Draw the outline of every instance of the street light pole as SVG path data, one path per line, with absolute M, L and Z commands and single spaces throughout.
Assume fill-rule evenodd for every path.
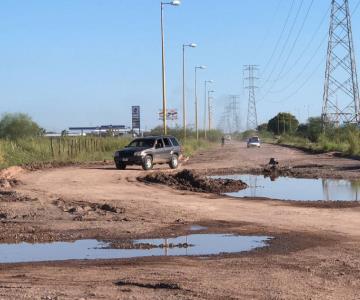
M 167 133 L 167 127 L 166 120 L 167 116 L 166 111 L 166 101 L 167 103 L 166 94 L 166 88 L 165 59 L 164 38 L 164 32 L 163 15 L 164 5 L 169 5 L 178 6 L 182 3 L 181 2 L 180 0 L 174 0 L 170 2 L 161 2 L 161 39 L 162 59 L 162 91 L 163 121 L 163 132 L 165 136 Z
M 211 110 L 210 93 L 214 93 L 217 91 L 213 90 L 209 90 L 208 93 L 208 102 L 207 100 L 208 104 L 208 129 L 210 132 L 212 125 L 212 119 Z
M 193 43 L 189 44 L 183 44 L 182 49 L 183 58 L 182 61 L 183 68 L 182 73 L 182 86 L 183 92 L 182 90 L 183 110 L 183 130 L 184 140 L 186 140 L 186 106 L 185 87 L 185 48 L 188 47 L 194 48 L 198 46 L 197 45 Z
M 200 69 L 204 69 L 207 67 L 205 66 L 196 66 L 195 69 L 195 121 L 196 135 L 196 139 L 199 140 L 199 136 L 198 119 L 198 107 L 197 90 L 197 70 Z
M 206 126 L 207 120 L 207 116 L 206 118 L 207 114 L 207 83 L 213 83 L 213 80 L 205 80 L 204 82 L 205 86 L 204 95 L 205 95 L 204 100 L 204 136 L 206 139 L 207 135 L 207 124 Z

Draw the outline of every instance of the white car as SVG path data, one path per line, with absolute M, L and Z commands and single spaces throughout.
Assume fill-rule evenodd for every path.
M 249 138 L 247 142 L 247 146 L 248 148 L 253 147 L 261 148 L 259 147 L 261 147 L 261 143 L 259 138 L 258 136 L 254 136 L 250 138 Z

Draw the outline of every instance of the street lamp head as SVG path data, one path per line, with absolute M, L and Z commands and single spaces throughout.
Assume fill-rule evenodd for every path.
M 197 46 L 197 44 L 195 43 L 190 43 L 188 46 L 192 48 L 196 48 Z
M 200 65 L 202 66 L 197 66 L 194 68 L 199 69 L 206 69 L 206 66 L 204 65 Z
M 174 0 L 170 2 L 171 5 L 176 6 L 180 6 L 181 5 L 181 1 L 179 0 Z
M 211 93 L 215 93 L 217 91 L 213 90 L 210 90 L 207 92 Z
M 214 80 L 207 80 L 208 83 L 214 83 Z

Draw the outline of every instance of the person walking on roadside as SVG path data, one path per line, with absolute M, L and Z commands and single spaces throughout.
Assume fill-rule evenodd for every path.
M 225 138 L 223 135 L 221 138 L 221 142 L 222 148 L 224 146 L 225 142 Z

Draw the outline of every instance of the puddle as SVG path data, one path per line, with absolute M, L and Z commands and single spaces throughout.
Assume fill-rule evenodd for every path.
M 264 197 L 273 199 L 299 201 L 356 201 L 360 200 L 360 181 L 339 180 L 329 179 L 309 179 L 297 178 L 279 177 L 272 181 L 271 178 L 257 175 L 231 175 L 227 176 L 219 176 L 220 178 L 239 179 L 250 185 L 248 188 L 234 193 L 227 193 L 226 195 L 237 197 Z
M 195 234 L 176 238 L 162 239 L 147 239 L 134 241 L 134 244 L 152 244 L 157 248 L 145 249 L 110 249 L 110 244 L 106 242 L 95 240 L 80 240 L 73 242 L 59 242 L 32 244 L 28 243 L 10 244 L 0 244 L 0 263 L 38 262 L 45 261 L 54 261 L 84 259 L 113 259 L 158 256 L 181 256 L 214 255 L 222 253 L 235 253 L 253 250 L 261 247 L 265 247 L 270 238 L 266 236 L 241 236 L 222 234 Z M 179 245 L 185 243 L 192 246 L 187 248 L 179 247 L 162 247 L 162 245 Z
M 194 225 L 190 226 L 190 231 L 196 231 L 207 230 L 208 228 L 204 226 L 198 225 Z

